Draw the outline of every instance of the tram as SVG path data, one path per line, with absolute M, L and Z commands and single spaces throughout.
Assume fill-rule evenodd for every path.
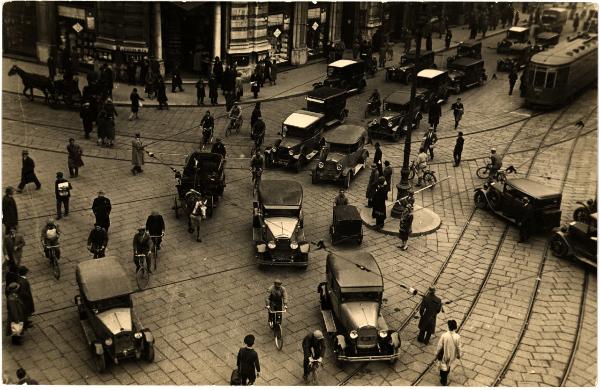
M 598 40 L 597 34 L 582 34 L 571 39 L 559 43 L 554 47 L 536 54 L 531 59 L 525 71 L 525 93 L 526 105 L 547 108 L 563 105 L 577 93 L 597 79 L 597 46 Z

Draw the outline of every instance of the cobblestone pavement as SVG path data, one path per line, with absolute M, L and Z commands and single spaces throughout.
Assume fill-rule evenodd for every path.
M 28 146 L 43 185 L 40 191 L 29 189 L 16 197 L 26 242 L 24 262 L 28 266 L 37 312 L 22 346 L 15 347 L 3 340 L 3 365 L 8 376 L 20 365 L 42 384 L 227 384 L 245 333 L 256 334 L 262 370 L 258 385 L 296 385 L 301 383 L 301 338 L 321 324 L 316 287 L 323 280 L 326 252 L 313 247 L 308 270 L 258 269 L 254 261 L 251 240 L 251 186 L 247 157 L 250 147 L 247 127 L 241 134 L 224 139 L 228 150 L 226 191 L 214 217 L 202 226 L 202 243 L 196 243 L 186 231 L 185 221 L 175 219 L 171 208 L 175 192 L 172 171 L 156 159 L 146 164 L 143 175 L 130 175 L 130 140 L 136 130 L 161 160 L 179 169 L 183 156 L 200 142 L 199 123 L 203 108 L 174 108 L 164 112 L 143 108 L 139 122 L 128 122 L 126 109 L 120 107 L 117 122 L 117 145 L 110 150 L 83 139 L 77 112 L 50 109 L 37 101 L 32 103 L 12 94 L 3 94 L 3 187 L 19 181 L 20 149 Z M 550 112 L 538 113 L 522 107 L 522 98 L 507 95 L 507 75 L 498 73 L 498 79 L 462 94 L 467 111 L 460 127 L 466 136 L 462 165 L 456 169 L 451 165 L 455 134 L 448 104 L 444 108 L 433 167 L 439 178 L 449 177 L 433 190 L 420 192 L 416 202 L 440 214 L 443 226 L 433 234 L 413 239 L 406 253 L 397 251 L 395 238 L 366 229 L 362 249 L 374 254 L 385 276 L 384 316 L 391 327 L 402 328 L 402 358 L 393 366 L 381 363 L 336 367 L 329 350 L 320 383 L 331 386 L 349 378 L 348 385 L 410 385 L 420 378 L 420 385 L 437 385 L 436 367 L 429 369 L 437 337 L 427 347 L 416 342 L 417 320 L 408 317 L 418 302 L 402 285 L 424 290 L 435 281 L 446 312 L 438 317 L 438 337 L 449 317 L 459 320 L 465 351 L 463 370 L 456 367 L 449 376 L 454 385 L 490 386 L 511 357 L 501 385 L 559 385 L 573 348 L 584 279 L 582 266 L 547 255 L 528 327 L 522 328 L 545 249 L 546 237 L 539 235 L 526 244 L 517 244 L 518 230 L 482 210 L 473 211 L 472 190 L 481 183 L 474 171 L 484 164 L 491 145 L 504 153 L 504 165 L 516 165 L 520 175 L 560 188 L 563 184 L 563 223 L 570 220 L 576 201 L 593 197 L 597 182 L 597 160 L 596 89 L 590 89 L 569 106 Z M 108 255 L 116 255 L 132 276 L 131 237 L 153 209 L 165 216 L 167 231 L 157 273 L 153 274 L 148 289 L 134 294 L 135 309 L 156 338 L 156 363 L 123 362 L 100 375 L 96 373 L 72 302 L 76 291 L 74 272 L 76 263 L 89 257 L 83 246 L 94 221 L 90 208 L 98 189 L 104 189 L 113 204 Z M 73 183 L 70 217 L 61 220 L 62 278 L 55 281 L 37 243 L 42 224 L 55 210 L 52 187 L 55 171 L 66 171 L 66 140 L 73 135 L 83 148 L 85 165 Z M 298 180 L 304 188 L 305 232 L 312 243 L 327 237 L 336 185 L 311 185 L 308 168 L 299 174 L 278 170 L 265 171 L 265 178 Z M 590 387 L 596 383 L 596 274 L 590 276 L 579 345 L 566 384 Z M 284 319 L 284 350 L 276 351 L 264 309 L 264 293 L 275 277 L 282 278 L 290 296 L 289 311 Z M 266 144 L 273 141 L 284 117 L 304 104 L 302 96 L 262 104 L 268 130 Z M 382 141 L 384 155 L 399 176 L 403 144 Z M 349 98 L 350 123 L 361 123 L 368 92 Z M 368 175 L 360 172 L 348 192 L 352 203 L 363 203 Z M 383 73 L 368 81 L 369 88 L 378 87 L 383 96 L 407 86 L 383 83 Z M 493 50 L 485 49 L 484 56 L 490 76 L 497 58 Z M 217 135 L 222 135 L 226 124 L 222 107 L 217 109 Z M 351 248 L 335 247 L 342 255 L 352 258 Z M 419 143 L 426 120 L 412 140 Z M 580 119 L 586 123 L 580 134 L 574 124 Z M 496 38 L 489 38 L 484 46 L 495 47 Z M 523 329 L 523 340 L 517 344 L 517 337 Z

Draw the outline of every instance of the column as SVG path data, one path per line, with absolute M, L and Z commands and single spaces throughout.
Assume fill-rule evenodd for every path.
M 293 27 L 293 34 L 291 60 L 291 65 L 298 65 L 305 64 L 308 59 L 308 51 L 306 45 L 308 3 L 304 2 L 298 2 L 294 4 Z
M 328 40 L 336 43 L 341 40 L 341 33 L 343 8 L 343 2 L 334 2 L 330 3 L 329 34 Z
M 45 63 L 52 52 L 56 56 L 55 50 L 56 28 L 56 3 L 48 1 L 36 2 L 37 37 L 36 50 L 36 54 L 39 61 Z
M 153 4 L 154 12 L 154 21 L 153 25 L 154 29 L 153 44 L 153 49 L 155 60 L 159 63 L 160 74 L 164 76 L 165 71 L 163 58 L 162 37 L 161 12 L 161 6 L 160 2 L 156 2 Z
M 222 60 L 221 49 L 221 4 L 218 2 L 214 2 L 214 31 L 213 60 L 216 55 Z

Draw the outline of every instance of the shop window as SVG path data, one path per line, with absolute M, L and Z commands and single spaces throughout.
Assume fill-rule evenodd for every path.
M 328 21 L 329 9 L 329 4 L 325 3 L 314 4 L 310 3 L 309 6 L 307 20 L 307 37 L 306 41 L 308 49 L 308 56 L 315 56 L 323 54 L 325 50 L 325 46 L 327 43 L 329 31 Z
M 289 56 L 291 41 L 291 23 L 292 3 L 268 3 L 267 36 L 271 46 L 269 53 L 270 57 L 280 63 L 289 61 Z

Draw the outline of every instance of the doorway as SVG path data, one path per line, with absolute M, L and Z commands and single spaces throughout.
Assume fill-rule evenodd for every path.
M 351 48 L 355 37 L 355 30 L 356 8 L 358 3 L 352 2 L 343 2 L 342 19 L 342 27 L 341 32 L 344 43 L 347 48 Z

